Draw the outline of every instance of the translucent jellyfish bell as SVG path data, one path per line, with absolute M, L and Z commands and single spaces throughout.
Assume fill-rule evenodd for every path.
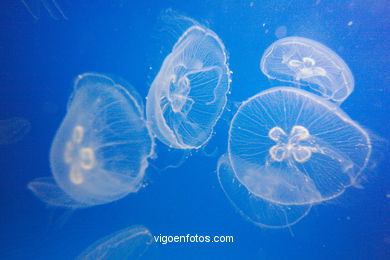
M 79 260 L 99 259 L 103 260 L 118 259 L 140 259 L 148 249 L 153 242 L 153 237 L 148 229 L 142 226 L 135 226 L 126 228 L 115 233 L 109 235 L 97 241 L 90 246 L 81 253 L 76 259 Z
M 315 41 L 300 37 L 287 37 L 273 43 L 264 53 L 261 60 L 261 71 L 269 78 L 289 82 L 297 83 L 303 85 L 307 84 L 309 89 L 316 93 L 321 95 L 325 98 L 333 101 L 337 103 L 341 103 L 353 92 L 354 86 L 354 78 L 347 64 L 337 54 L 327 47 Z
M 77 77 L 74 92 L 68 104 L 68 111 L 53 141 L 50 153 L 50 164 L 57 188 L 49 178 L 35 180 L 29 184 L 29 188 L 41 199 L 53 205 L 72 207 L 89 206 L 106 203 L 122 198 L 131 192 L 137 192 L 142 185 L 145 171 L 148 166 L 148 158 L 153 155 L 154 143 L 144 119 L 143 108 L 141 101 L 136 92 L 129 86 L 125 88 L 106 76 L 97 74 L 84 74 Z
M 353 121 L 336 105 L 327 101 L 322 98 L 300 89 L 287 87 L 277 87 L 262 92 L 244 101 L 233 118 L 229 131 L 228 150 L 229 159 L 235 174 L 241 183 L 252 193 L 271 202 L 288 205 L 296 205 L 311 204 L 337 197 L 348 187 L 356 184 L 358 177 L 366 167 L 371 154 L 371 141 L 369 136 L 357 123 Z
M 231 167 L 228 156 L 224 155 L 218 160 L 218 171 L 217 169 L 219 183 L 225 194 L 234 207 L 244 218 L 258 226 L 269 228 L 285 228 L 295 224 L 305 217 L 309 213 L 312 206 L 311 204 L 299 205 L 287 205 L 271 202 L 256 195 L 250 192 L 237 178 Z
M 211 136 L 214 126 L 218 120 L 226 104 L 230 81 L 230 74 L 227 63 L 227 55 L 223 43 L 214 32 L 199 25 L 193 25 L 187 29 L 175 44 L 172 51 L 165 59 L 160 70 L 154 80 L 148 93 L 146 109 L 147 117 L 153 132 L 160 141 L 171 147 L 182 149 L 194 149 L 199 148 L 208 141 Z

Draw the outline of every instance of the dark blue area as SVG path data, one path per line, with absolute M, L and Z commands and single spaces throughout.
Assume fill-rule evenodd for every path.
M 32 127 L 30 133 L 19 143 L 0 146 L 0 259 L 71 259 L 96 240 L 123 228 L 136 224 L 144 225 L 155 235 L 233 235 L 236 242 L 229 244 L 170 244 L 154 248 L 159 259 L 362 259 L 390 259 L 390 167 L 387 143 L 390 138 L 390 87 L 390 6 L 387 0 L 371 1 L 237 1 L 233 0 L 153 1 L 100 0 L 96 1 L 56 0 L 68 18 L 51 16 L 40 0 L 31 1 L 41 10 L 38 19 L 34 18 L 20 1 L 5 0 L 0 3 L 0 120 L 18 116 L 30 120 Z M 337 52 L 351 68 L 355 78 L 355 90 L 341 107 L 352 118 L 368 129 L 374 138 L 375 152 L 362 189 L 350 189 L 341 198 L 315 207 L 307 217 L 290 229 L 274 230 L 259 228 L 248 222 L 235 212 L 220 188 L 216 174 L 217 157 L 206 157 L 200 152 L 194 152 L 181 167 L 159 173 L 150 168 L 147 178 L 147 187 L 118 201 L 109 204 L 72 212 L 45 207 L 27 188 L 28 182 L 35 178 L 50 175 L 48 156 L 52 139 L 65 114 L 67 100 L 72 91 L 74 77 L 88 71 L 117 75 L 131 83 L 144 97 L 167 52 L 176 39 L 175 31 L 163 33 L 164 24 L 159 18 L 162 11 L 171 8 L 204 24 L 217 33 L 228 49 L 230 68 L 233 72 L 229 107 L 273 85 L 260 71 L 259 64 L 263 51 L 276 40 L 275 32 L 279 26 L 287 26 L 287 36 L 302 36 L 321 42 Z M 227 128 L 231 115 L 225 113 L 216 128 L 216 133 L 207 150 L 217 146 L 220 155 L 226 150 Z M 169 158 L 169 154 L 160 155 Z

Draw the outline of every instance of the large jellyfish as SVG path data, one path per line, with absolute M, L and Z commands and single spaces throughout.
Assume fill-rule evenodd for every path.
M 107 76 L 89 73 L 78 76 L 73 94 L 68 104 L 68 111 L 53 141 L 50 153 L 51 170 L 55 180 L 48 178 L 40 178 L 31 182 L 28 187 L 42 200 L 53 205 L 71 207 L 81 207 L 107 203 L 121 198 L 132 192 L 137 192 L 142 185 L 146 168 L 148 167 L 148 158 L 153 155 L 154 142 L 148 129 L 144 118 L 142 102 L 137 93 L 129 86 L 125 88 Z
M 261 71 L 269 78 L 304 85 L 306 84 L 309 89 L 325 98 L 338 103 L 343 102 L 352 92 L 354 88 L 354 78 L 347 64 L 334 52 L 327 47 L 315 41 L 300 37 L 287 37 L 275 42 L 265 51 L 261 60 Z
M 161 142 L 171 147 L 181 149 L 195 149 L 199 148 L 208 141 L 212 134 L 213 128 L 220 116 L 226 104 L 230 81 L 230 72 L 228 68 L 226 51 L 222 42 L 216 34 L 210 30 L 199 25 L 192 25 L 183 33 L 174 46 L 172 51 L 165 59 L 160 70 L 152 83 L 147 98 L 146 113 L 153 132 Z
M 233 118 L 229 131 L 228 150 L 229 159 L 233 170 L 239 181 L 253 194 L 272 203 L 291 205 L 300 205 L 316 203 L 334 198 L 343 193 L 347 187 L 355 185 L 359 176 L 366 167 L 371 153 L 371 141 L 369 136 L 357 123 L 352 120 L 336 105 L 306 91 L 295 88 L 285 87 L 277 87 L 262 92 L 250 98 L 241 105 Z
M 94 243 L 82 252 L 76 259 L 78 260 L 101 259 L 101 260 L 108 259 L 140 259 L 148 249 L 153 242 L 153 237 L 148 229 L 142 226 L 131 226 L 133 227 L 126 228 L 99 240 Z
M 256 195 L 250 192 L 244 185 L 240 183 L 232 169 L 227 155 L 222 155 L 218 162 L 217 174 L 219 182 L 225 194 L 236 210 L 246 219 L 258 226 L 269 228 L 283 228 L 288 227 L 297 223 L 309 213 L 312 206 L 311 204 L 299 205 L 287 205 L 271 202 Z

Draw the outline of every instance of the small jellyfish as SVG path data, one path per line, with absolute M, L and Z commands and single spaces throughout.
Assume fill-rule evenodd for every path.
M 174 46 L 172 51 L 165 59 L 160 70 L 152 83 L 147 98 L 146 112 L 152 131 L 160 141 L 169 146 L 178 149 L 198 149 L 210 139 L 214 126 L 220 117 L 223 110 L 226 105 L 230 82 L 230 74 L 227 62 L 227 55 L 223 43 L 215 33 L 208 29 L 199 25 L 192 25 L 183 33 Z
M 19 141 L 30 131 L 31 127 L 31 126 L 30 122 L 25 119 L 17 117 L 16 117 L 4 120 L 0 120 L 0 145 L 11 144 L 15 143 Z
M 60 187 L 55 187 L 51 179 L 39 179 L 29 184 L 29 188 L 42 200 L 52 205 L 71 207 L 90 206 L 106 203 L 117 200 L 132 192 L 137 192 L 142 186 L 145 171 L 148 166 L 148 158 L 153 155 L 154 143 L 144 118 L 142 101 L 130 85 L 125 88 L 107 76 L 96 74 L 89 73 L 78 76 L 73 94 L 69 101 L 67 113 L 53 141 L 50 153 L 50 161 L 52 173 L 56 183 Z
M 347 64 L 334 52 L 327 47 L 315 41 L 300 37 L 287 37 L 274 42 L 264 53 L 261 60 L 261 71 L 269 78 L 287 82 L 297 83 L 301 86 L 307 85 L 308 89 L 328 99 L 337 103 L 341 103 L 353 92 L 354 86 L 354 78 Z
M 140 259 L 145 253 L 153 242 L 153 237 L 148 229 L 142 226 L 131 226 L 133 227 L 126 228 L 115 233 L 107 236 L 97 241 L 90 246 L 81 253 L 76 259 L 79 260 L 99 259 L 103 260 L 120 259 Z
M 219 182 L 225 194 L 236 210 L 246 219 L 258 226 L 268 228 L 285 228 L 293 225 L 297 223 L 309 213 L 312 206 L 311 204 L 299 205 L 285 205 L 271 202 L 256 195 L 250 192 L 237 178 L 231 167 L 228 156 L 224 155 L 219 159 L 217 173 Z
M 244 101 L 233 118 L 229 131 L 228 150 L 229 159 L 236 176 L 243 185 L 253 194 L 274 203 L 289 205 L 299 205 L 316 203 L 334 198 L 343 193 L 347 187 L 355 185 L 360 175 L 367 165 L 371 154 L 371 141 L 369 136 L 357 123 L 352 120 L 336 105 L 320 97 L 300 89 L 288 87 L 277 87 L 262 92 Z
M 39 20 L 41 15 L 41 5 L 47 12 L 52 19 L 57 20 L 68 20 L 68 19 L 57 0 L 21 0 L 21 2 L 25 7 L 28 12 L 35 20 Z

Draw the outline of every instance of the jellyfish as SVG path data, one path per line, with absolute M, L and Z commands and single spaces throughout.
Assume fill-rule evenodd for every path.
M 41 4 L 50 16 L 52 19 L 57 20 L 68 20 L 68 19 L 57 0 L 21 0 L 22 3 L 25 7 L 28 12 L 35 20 L 39 20 L 41 11 Z
M 52 205 L 70 207 L 81 207 L 102 204 L 117 200 L 131 193 L 137 192 L 142 186 L 146 168 L 148 167 L 148 160 L 153 154 L 154 143 L 144 118 L 142 100 L 131 86 L 125 87 L 107 76 L 93 73 L 86 73 L 77 78 L 74 91 L 69 101 L 66 115 L 57 132 L 52 144 L 50 152 L 50 163 L 54 180 L 50 178 L 40 178 L 31 182 L 28 186 L 40 199 Z
M 228 150 L 229 161 L 237 179 L 253 194 L 274 203 L 288 205 L 301 205 L 318 203 L 335 198 L 342 194 L 348 187 L 357 185 L 359 177 L 366 167 L 370 158 L 372 146 L 369 135 L 335 104 L 301 89 L 290 87 L 276 87 L 262 92 L 244 101 L 233 118 L 229 129 Z
M 250 192 L 244 185 L 240 183 L 232 169 L 227 155 L 224 155 L 219 158 L 217 171 L 219 183 L 226 196 L 234 207 L 244 218 L 258 226 L 266 228 L 284 228 L 289 227 L 297 223 L 307 215 L 310 211 L 312 204 L 298 205 L 287 205 L 271 202 L 256 195 Z
M 210 139 L 214 127 L 226 105 L 230 82 L 230 73 L 227 63 L 227 55 L 223 43 L 215 33 L 208 29 L 199 25 L 191 25 L 182 35 L 175 44 L 171 52 L 164 60 L 160 70 L 153 81 L 148 94 L 146 108 L 147 119 L 155 136 L 163 143 L 173 148 L 182 149 L 197 149 L 203 146 Z
M 328 99 L 336 103 L 341 103 L 353 92 L 354 86 L 354 78 L 347 64 L 334 52 L 327 47 L 315 41 L 300 37 L 287 37 L 274 42 L 264 53 L 261 60 L 261 71 L 269 78 L 287 82 L 297 83 L 301 86 L 307 85 L 307 89 Z
M 102 259 L 100 260 L 109 259 L 140 259 L 148 249 L 153 242 L 153 237 L 148 229 L 142 226 L 131 226 L 133 227 L 126 228 L 115 233 L 107 236 L 97 241 L 90 246 L 81 253 L 76 259 L 80 260 L 97 259 Z
M 7 119 L 3 120 L 0 120 L 0 145 L 8 144 L 12 144 L 17 142 L 24 138 L 25 135 L 30 131 L 31 127 L 31 125 L 29 121 L 23 118 L 18 117 L 15 117 Z

